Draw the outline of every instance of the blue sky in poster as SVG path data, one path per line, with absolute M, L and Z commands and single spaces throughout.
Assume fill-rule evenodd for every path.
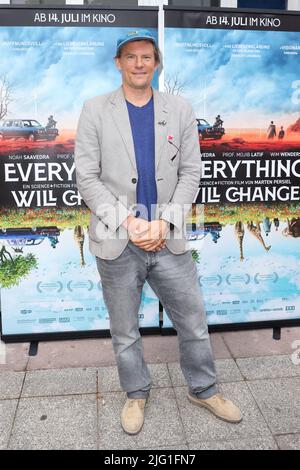
M 165 36 L 165 73 L 167 77 L 177 77 L 184 86 L 184 95 L 193 103 L 197 116 L 212 121 L 218 113 L 226 117 L 226 126 L 232 128 L 242 128 L 264 127 L 271 119 L 278 120 L 285 126 L 296 120 L 299 116 L 299 95 L 293 87 L 299 79 L 299 48 L 298 55 L 284 54 L 282 46 L 300 46 L 300 33 L 296 32 L 231 30 L 175 28 L 167 28 Z M 258 46 L 263 49 L 249 49 L 251 53 L 237 55 L 236 45 L 240 46 Z M 201 47 L 200 43 L 206 45 Z
M 7 78 L 13 89 L 13 101 L 10 107 L 10 117 L 23 118 L 35 118 L 43 124 L 47 121 L 49 114 L 55 115 L 63 128 L 74 129 L 83 101 L 94 96 L 112 91 L 121 84 L 120 75 L 114 64 L 115 46 L 119 37 L 132 28 L 70 27 L 0 27 L 0 55 L 1 59 L 0 76 L 7 74 Z M 69 42 L 76 42 L 76 48 L 66 49 Z M 14 41 L 19 43 L 23 41 L 30 45 L 13 46 Z M 157 86 L 157 76 L 154 81 L 154 86 Z M 156 31 L 151 29 L 152 33 L 156 36 Z M 86 43 L 97 43 L 94 46 Z

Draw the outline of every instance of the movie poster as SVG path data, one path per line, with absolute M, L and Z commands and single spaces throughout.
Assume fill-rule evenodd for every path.
M 300 201 L 299 175 L 300 168 L 300 16 L 293 14 L 277 15 L 234 12 L 182 11 L 170 8 L 165 11 L 165 91 L 185 97 L 190 101 L 196 112 L 199 139 L 202 155 L 202 175 L 196 202 L 204 205 L 204 223 L 198 226 L 190 215 L 187 231 L 198 272 L 199 285 L 202 289 L 209 325 L 300 319 Z M 170 322 L 165 318 L 164 326 L 170 326 Z
M 108 316 L 104 303 L 95 260 L 88 250 L 89 211 L 84 204 L 76 188 L 74 161 L 74 142 L 77 123 L 83 103 L 88 98 L 111 91 L 120 85 L 120 77 L 113 60 L 117 39 L 134 27 L 147 27 L 157 36 L 157 12 L 153 10 L 143 11 L 75 9 L 2 9 L 0 20 L 0 177 L 1 185 L 0 208 L 1 213 L 0 236 L 0 272 L 2 336 L 64 332 L 100 331 L 109 329 Z M 140 312 L 140 326 L 145 327 L 158 327 L 158 301 L 150 286 L 145 285 Z

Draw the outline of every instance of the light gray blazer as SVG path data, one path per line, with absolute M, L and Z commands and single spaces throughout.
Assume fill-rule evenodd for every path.
M 120 255 L 128 242 L 128 232 L 120 225 L 133 212 L 132 207 L 136 202 L 136 192 L 138 175 L 136 166 L 134 146 L 128 112 L 122 86 L 119 89 L 111 93 L 96 97 L 85 102 L 78 125 L 75 149 L 75 161 L 77 185 L 83 199 L 91 211 L 89 230 L 89 246 L 92 253 L 99 258 L 114 259 Z M 154 96 L 155 130 L 155 161 L 157 192 L 157 207 L 156 218 L 162 218 L 174 225 L 174 229 L 167 234 L 167 248 L 175 254 L 184 253 L 188 248 L 185 236 L 184 220 L 198 189 L 200 177 L 201 162 L 198 135 L 195 117 L 192 108 L 182 97 L 166 94 L 153 90 Z

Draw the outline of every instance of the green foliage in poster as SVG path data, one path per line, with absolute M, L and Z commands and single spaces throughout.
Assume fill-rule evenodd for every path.
M 25 256 L 19 255 L 12 257 L 3 245 L 0 251 L 0 286 L 3 288 L 9 288 L 18 285 L 23 278 L 33 269 L 37 267 L 37 258 L 33 254 L 29 254 Z

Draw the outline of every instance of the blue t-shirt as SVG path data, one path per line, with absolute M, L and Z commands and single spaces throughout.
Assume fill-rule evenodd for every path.
M 155 175 L 155 144 L 154 121 L 154 105 L 152 97 L 148 103 L 142 107 L 138 107 L 126 101 L 128 110 L 134 144 L 136 162 L 138 174 L 138 180 L 136 194 L 137 204 L 141 204 L 147 208 L 147 213 L 140 210 L 135 214 L 149 221 L 155 218 L 154 208 L 157 203 L 157 191 Z M 151 215 L 151 205 L 155 205 L 152 209 L 153 213 Z

